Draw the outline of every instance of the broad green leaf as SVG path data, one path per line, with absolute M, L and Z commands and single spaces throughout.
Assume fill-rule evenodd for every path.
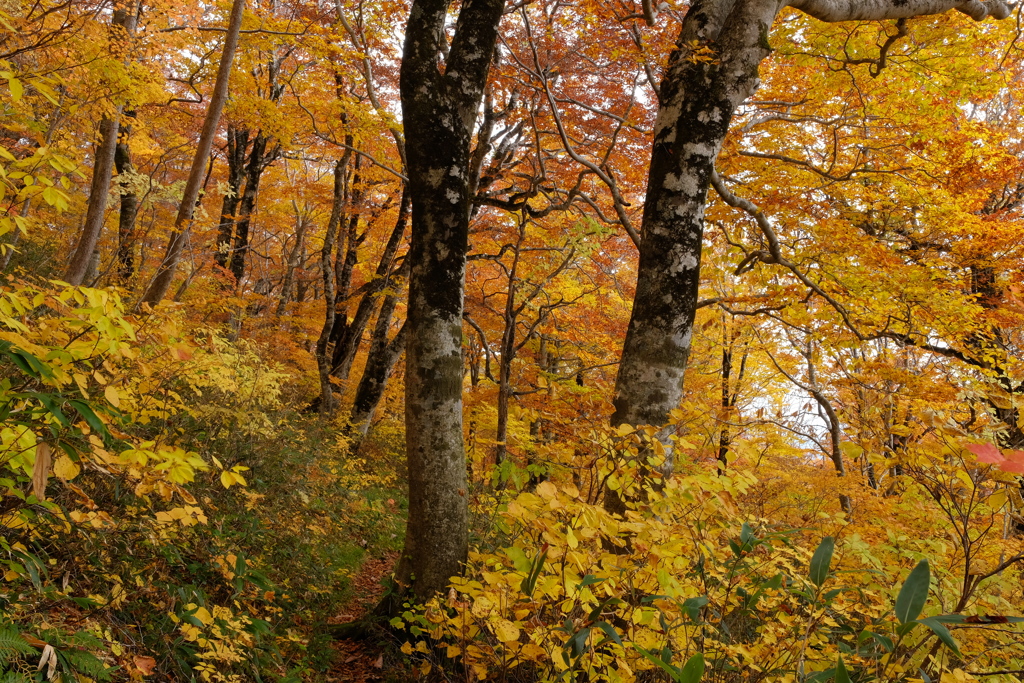
M 678 683 L 697 683 L 702 679 L 705 668 L 705 663 L 702 653 L 697 653 L 688 660 L 681 670 L 677 679 Z
M 920 561 L 908 576 L 901 589 L 896 601 L 895 613 L 900 624 L 906 624 L 915 620 L 920 615 L 927 600 L 930 583 L 930 569 L 927 559 Z
M 831 561 L 834 551 L 834 537 L 828 536 L 823 539 L 814 553 L 810 562 L 810 569 L 809 578 L 816 586 L 820 587 L 827 578 L 830 568 Z

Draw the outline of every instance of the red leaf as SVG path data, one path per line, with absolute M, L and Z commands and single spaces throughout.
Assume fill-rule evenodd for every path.
M 1024 474 L 1024 462 L 1009 461 L 1008 460 L 999 464 L 999 468 L 1003 471 L 1019 474 Z
M 1014 461 L 1020 463 L 1024 463 L 1024 451 L 1016 450 L 1008 450 L 1003 453 L 1007 460 Z
M 978 463 L 987 463 L 996 464 L 1004 462 L 1006 460 L 997 448 L 991 444 L 965 444 L 964 448 L 975 454 L 978 458 Z

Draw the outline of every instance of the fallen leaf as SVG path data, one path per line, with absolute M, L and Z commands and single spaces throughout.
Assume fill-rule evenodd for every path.
M 133 661 L 137 669 L 144 675 L 151 675 L 153 672 L 156 665 L 156 661 L 153 657 L 143 656 L 134 656 Z

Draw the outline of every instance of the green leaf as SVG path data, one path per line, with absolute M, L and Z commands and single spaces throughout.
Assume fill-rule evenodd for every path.
M 933 617 L 929 617 L 918 620 L 918 623 L 923 624 L 933 631 L 944 644 L 958 656 L 961 656 L 958 645 L 947 628 L 939 621 Z
M 884 635 L 869 631 L 865 629 L 858 638 L 858 644 L 869 638 L 871 638 L 887 652 L 892 652 L 894 648 L 894 644 L 890 638 Z
M 831 561 L 834 551 L 834 538 L 830 536 L 826 536 L 821 542 L 815 551 L 810 562 L 810 567 L 809 578 L 816 586 L 820 587 L 828 577 Z
M 523 593 L 529 597 L 532 597 L 539 575 L 543 568 L 547 553 L 547 544 L 536 554 L 529 572 L 522 582 L 520 587 Z
M 703 676 L 705 665 L 704 659 L 702 653 L 698 653 L 689 658 L 689 659 L 683 667 L 676 681 L 679 683 L 698 683 Z
M 567 644 L 572 657 L 576 658 L 582 655 L 586 648 L 587 641 L 591 633 L 591 629 L 585 626 L 572 636 Z
M 754 543 L 757 540 L 752 529 L 747 522 L 743 522 L 741 529 L 740 540 L 744 548 L 750 548 Z
M 70 421 L 60 408 L 61 398 L 56 394 L 37 392 L 29 392 L 26 394 L 39 400 L 46 410 L 55 417 L 62 426 L 70 426 Z
M 83 417 L 90 428 L 106 439 L 108 433 L 106 426 L 98 417 L 91 406 L 87 402 L 76 399 L 72 399 L 68 401 L 79 413 Z
M 927 600 L 930 583 L 930 569 L 928 561 L 924 559 L 911 571 L 901 589 L 896 601 L 895 613 L 900 624 L 906 624 L 915 620 L 920 615 Z
M 672 665 L 653 653 L 633 643 L 631 643 L 636 650 L 643 656 L 651 662 L 669 674 L 673 681 L 679 681 L 680 671 Z
M 841 656 L 839 656 L 835 672 L 835 683 L 851 683 L 850 677 L 846 669 Z
M 708 604 L 709 601 L 707 597 L 701 596 L 689 598 L 684 601 L 682 607 L 690 621 L 697 622 L 699 618 L 701 609 Z
M 606 634 L 608 640 L 613 641 L 621 647 L 623 644 L 621 638 L 615 629 L 611 625 L 604 621 L 600 621 L 593 624 Z

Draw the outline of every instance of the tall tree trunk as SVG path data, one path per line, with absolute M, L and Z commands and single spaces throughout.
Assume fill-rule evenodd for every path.
M 344 333 L 336 343 L 333 355 L 332 372 L 336 377 L 347 378 L 359 347 L 359 341 L 363 338 L 363 333 L 373 314 L 381 291 L 390 284 L 390 273 L 405 233 L 408 220 L 410 203 L 408 190 L 403 187 L 403 192 L 397 220 L 386 244 L 373 277 L 367 284 L 352 320 L 345 325 Z
M 403 324 L 394 339 L 388 340 L 388 334 L 398 296 L 393 294 L 385 297 L 373 334 L 367 362 L 357 388 L 349 421 L 353 442 L 349 451 L 355 453 L 368 432 L 374 414 L 398 359 L 404 350 L 407 338 L 407 325 Z
M 248 148 L 249 130 L 229 125 L 227 132 L 227 159 L 228 167 L 227 188 L 222 200 L 215 258 L 217 265 L 227 271 L 231 259 L 235 221 L 245 176 L 245 162 Z
M 95 153 L 90 195 L 85 221 L 63 279 L 74 286 L 81 286 L 85 280 L 102 230 L 110 187 L 118 136 L 118 121 L 120 110 L 114 116 L 103 118 L 100 124 L 100 140 Z
M 512 364 L 516 351 L 516 328 L 518 321 L 518 311 L 516 305 L 518 268 L 522 252 L 522 246 L 525 239 L 526 225 L 524 214 L 521 218 L 511 266 L 508 271 L 508 282 L 503 320 L 503 331 L 500 346 L 496 434 L 495 435 L 495 463 L 500 466 L 507 457 L 507 449 L 509 406 L 512 395 L 511 376 Z
M 67 282 L 76 286 L 82 285 L 86 277 L 101 234 L 106 210 L 118 141 L 119 121 L 123 105 L 117 105 L 112 116 L 102 118 L 99 126 L 100 140 L 95 153 L 89 200 L 84 224 L 64 277 Z M 111 33 L 116 34 L 122 31 L 130 37 L 134 32 L 137 16 L 136 8 L 137 2 L 133 0 L 127 6 L 114 10 L 111 20 Z M 112 39 L 122 37 L 112 34 Z
M 361 157 L 357 155 L 354 162 L 354 169 L 349 185 L 349 194 L 347 204 L 348 212 L 343 239 L 339 246 L 335 264 L 336 282 L 336 309 L 334 323 L 330 338 L 333 345 L 331 374 L 342 379 L 347 379 L 348 367 L 342 375 L 339 371 L 339 356 L 351 334 L 348 315 L 353 273 L 358 262 L 358 250 L 366 236 L 365 231 L 361 236 L 359 230 L 361 211 L 362 190 L 359 171 L 361 163 Z
M 781 4 L 775 0 L 697 0 L 690 8 L 661 86 L 659 114 L 656 120 L 643 220 L 637 287 L 616 383 L 612 424 L 665 425 L 670 411 L 678 406 L 682 391 L 682 381 L 689 353 L 698 295 L 705 201 L 714 162 L 729 127 L 734 109 L 757 87 L 757 65 L 768 53 L 767 32 Z M 715 61 L 691 59 L 692 51 L 699 48 L 715 50 Z M 659 435 L 668 448 L 667 429 Z
M 118 182 L 120 198 L 118 226 L 117 271 L 117 279 L 120 284 L 127 286 L 131 281 L 135 273 L 134 249 L 135 237 L 135 226 L 139 208 L 137 195 L 130 181 L 121 178 L 133 172 L 128 139 L 131 133 L 131 124 L 123 124 L 115 152 L 115 165 L 119 178 Z M 125 111 L 124 119 L 134 119 L 135 111 Z
M 406 437 L 409 486 L 409 511 L 404 547 L 395 573 L 396 591 L 383 607 L 389 611 L 400 607 L 403 594 L 422 602 L 446 588 L 451 577 L 460 573 L 468 552 L 468 519 L 466 467 L 462 422 L 462 326 L 465 269 L 471 201 L 469 182 L 470 145 L 504 6 L 503 0 L 466 0 L 461 7 L 443 73 L 438 69 L 438 56 L 442 51 L 449 0 L 414 0 L 405 34 L 400 84 L 412 212 L 411 262 L 406 361 Z
M 165 254 L 152 281 L 140 301 L 154 306 L 164 298 L 174 278 L 184 245 L 187 241 L 192 217 L 203 181 L 203 168 L 210 154 L 222 111 L 228 95 L 230 73 L 235 52 L 237 47 L 245 0 L 233 0 L 227 31 L 212 95 L 185 188 Z
M 837 0 L 693 0 L 685 17 L 679 38 L 659 89 L 659 111 L 656 119 L 644 211 L 636 293 L 616 383 L 612 424 L 664 426 L 682 396 L 682 382 L 691 343 L 698 292 L 706 194 L 715 162 L 735 110 L 758 86 L 758 64 L 770 53 L 769 36 L 777 12 L 787 4 L 826 22 L 895 19 L 956 9 L 978 19 L 1009 16 L 1010 6 L 997 0 L 988 3 L 933 0 L 867 1 Z M 672 468 L 668 427 L 658 433 L 670 457 L 665 467 Z M 715 59 L 694 58 L 696 50 L 710 50 Z
M 236 285 L 241 283 L 245 269 L 245 264 L 249 248 L 249 229 L 258 198 L 259 185 L 263 173 L 267 167 L 277 156 L 277 149 L 267 153 L 268 138 L 260 130 L 253 142 L 246 171 L 245 188 L 239 206 L 239 215 L 235 225 L 234 245 L 231 254 L 230 269 L 235 278 Z
M 334 408 L 334 400 L 331 385 L 331 357 L 328 351 L 331 333 L 334 328 L 337 294 L 334 268 L 335 260 L 334 252 L 338 229 L 340 225 L 346 197 L 345 181 L 348 163 L 351 157 L 351 146 L 347 146 L 346 150 L 335 165 L 333 177 L 333 189 L 332 208 L 325 234 L 323 246 L 321 250 L 321 269 L 324 283 L 325 319 L 315 350 L 321 387 L 319 403 L 320 411 L 325 414 L 330 414 Z
M 302 260 L 302 255 L 304 251 L 304 238 L 309 219 L 308 213 L 300 213 L 296 204 L 296 222 L 295 243 L 287 259 L 286 269 L 282 284 L 282 289 L 275 314 L 279 318 L 285 314 L 287 305 L 289 301 L 294 282 L 294 274 Z

